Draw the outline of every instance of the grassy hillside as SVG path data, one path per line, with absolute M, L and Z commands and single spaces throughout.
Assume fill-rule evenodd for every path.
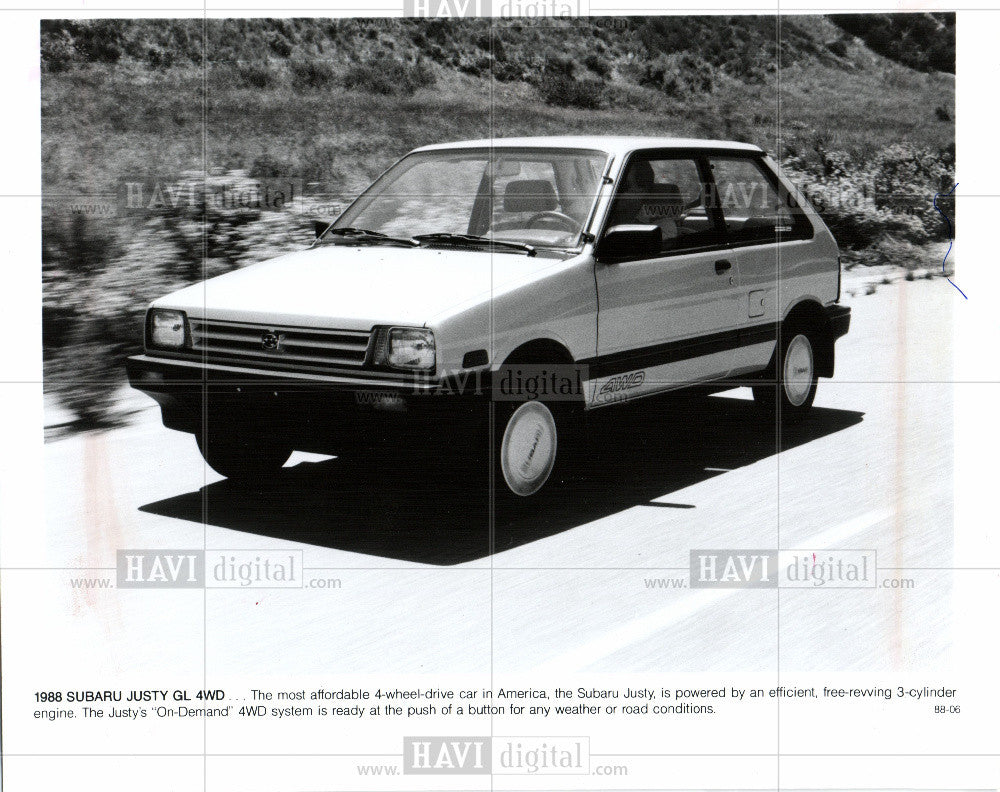
M 269 157 L 290 170 L 287 175 L 352 187 L 416 144 L 461 137 L 497 134 L 531 134 L 555 131 L 620 132 L 726 137 L 760 143 L 778 157 L 834 148 L 863 160 L 891 143 L 908 141 L 938 152 L 953 143 L 953 76 L 915 71 L 876 54 L 824 17 L 785 17 L 778 49 L 774 17 L 668 17 L 520 22 L 393 20 L 300 20 L 146 21 L 45 22 L 42 29 L 44 171 L 45 185 L 106 189 L 138 167 L 164 176 L 203 166 L 202 116 L 205 109 L 207 166 L 254 170 L 255 162 Z M 782 124 L 778 129 L 779 63 Z M 207 80 L 200 67 L 207 54 Z
M 913 13 L 909 14 L 834 15 L 829 18 L 849 35 L 858 35 L 872 50 L 910 67 L 924 71 L 938 71 L 955 73 L 955 15 L 951 13 Z
M 80 392 L 81 376 L 104 383 L 139 342 L 140 315 L 147 300 L 203 275 L 224 271 L 308 242 L 312 207 L 347 200 L 394 160 L 418 144 L 477 137 L 566 133 L 667 135 L 726 138 L 757 143 L 770 152 L 805 186 L 843 245 L 860 255 L 915 257 L 914 246 L 943 236 L 946 226 L 931 205 L 934 192 L 950 186 L 954 157 L 954 75 L 947 73 L 947 44 L 954 46 L 954 21 L 932 32 L 892 15 L 878 26 L 880 55 L 848 31 L 867 29 L 857 18 L 775 17 L 678 17 L 527 21 L 431 20 L 142 20 L 46 21 L 42 23 L 43 260 L 46 364 L 49 381 L 87 421 L 101 418 L 101 394 Z M 124 181 L 188 179 L 201 189 L 206 174 L 239 185 L 247 177 L 301 178 L 311 198 L 298 212 L 174 211 L 151 216 L 107 216 L 77 200 L 89 196 L 114 195 Z M 907 31 L 907 66 L 885 42 L 895 29 Z M 919 48 L 936 52 L 914 61 Z

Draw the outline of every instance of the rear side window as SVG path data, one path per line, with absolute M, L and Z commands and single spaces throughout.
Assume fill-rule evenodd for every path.
M 690 157 L 653 157 L 639 155 L 630 160 L 622 176 L 619 189 L 611 208 L 607 226 L 635 224 L 659 226 L 662 232 L 664 253 L 721 244 L 721 233 L 712 214 L 708 209 L 708 190 L 696 160 Z
M 714 199 L 722 213 L 729 242 L 762 243 L 811 238 L 813 232 L 810 222 L 792 196 L 756 158 L 712 156 L 709 161 L 716 188 Z

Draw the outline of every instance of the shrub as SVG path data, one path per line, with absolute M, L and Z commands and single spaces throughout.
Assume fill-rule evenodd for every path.
M 546 103 L 555 106 L 588 109 L 599 109 L 604 105 L 605 87 L 602 81 L 590 78 L 576 79 L 562 74 L 544 78 L 539 88 Z
M 175 64 L 176 56 L 176 51 L 168 46 L 163 46 L 155 44 L 148 47 L 144 59 L 153 69 L 167 69 Z
M 235 172 L 224 176 L 193 174 L 178 183 L 177 194 L 186 197 L 176 203 L 163 206 L 153 222 L 160 221 L 167 236 L 177 248 L 178 271 L 186 281 L 194 281 L 205 276 L 207 267 L 216 261 L 223 270 L 237 267 L 252 245 L 251 235 L 246 234 L 244 227 L 261 217 L 261 209 L 251 204 L 242 204 L 241 197 L 257 195 L 256 183 L 241 173 Z
M 53 393 L 62 405 L 74 414 L 80 427 L 86 429 L 100 426 L 106 422 L 117 397 L 115 383 L 121 379 L 121 359 L 124 353 L 109 337 L 105 322 L 100 318 L 80 316 L 74 326 L 73 335 L 66 346 L 49 352 L 46 363 L 45 378 L 46 391 Z
M 827 46 L 831 53 L 842 58 L 847 56 L 848 50 L 848 42 L 842 38 L 829 43 Z
M 920 246 L 887 234 L 876 244 L 872 252 L 873 260 L 890 264 L 897 267 L 902 267 L 906 269 L 906 280 L 914 280 L 915 274 L 919 274 L 922 269 L 931 272 L 935 269 L 940 272 L 941 260 L 935 256 L 933 250 L 925 246 Z
M 247 174 L 252 178 L 265 178 L 288 177 L 292 174 L 294 167 L 289 159 L 273 155 L 270 151 L 266 150 L 253 159 Z
M 113 19 L 87 20 L 73 21 L 68 24 L 81 60 L 108 63 L 117 63 L 123 55 L 124 41 L 128 33 L 139 29 L 130 25 L 131 20 Z
M 842 176 L 805 178 L 789 173 L 803 190 L 840 245 L 847 248 L 860 249 L 874 244 L 882 235 L 886 218 L 876 207 L 869 191 L 856 179 Z
M 40 43 L 40 55 L 42 68 L 48 72 L 55 73 L 67 70 L 77 54 L 72 37 L 67 30 L 63 29 L 47 35 L 43 32 Z
M 43 297 L 42 312 L 46 390 L 53 393 L 83 426 L 96 425 L 106 415 L 115 397 L 113 382 L 121 361 L 116 339 L 99 306 L 102 295 L 93 285 L 122 251 L 117 226 L 109 221 L 93 219 L 80 212 L 66 216 L 51 210 L 43 213 L 42 230 Z
M 584 58 L 584 65 L 588 69 L 600 77 L 605 78 L 609 77 L 611 73 L 611 65 L 606 59 L 595 53 L 591 53 Z
M 448 62 L 449 56 L 447 52 L 440 46 L 431 42 L 427 47 L 426 50 L 429 57 L 434 62 L 442 64 Z
M 561 77 L 572 78 L 575 73 L 575 63 L 571 58 L 557 55 L 550 58 L 546 61 L 543 70 L 543 75 L 547 77 Z
M 348 89 L 384 95 L 404 95 L 411 94 L 420 88 L 435 84 L 435 75 L 431 66 L 421 59 L 411 62 L 383 54 L 374 57 L 349 67 L 341 77 L 341 84 Z
M 824 176 L 845 176 L 853 173 L 857 173 L 858 169 L 852 161 L 850 157 L 846 152 L 838 150 L 829 151 L 818 147 L 817 151 Z
M 478 77 L 489 77 L 493 70 L 493 62 L 488 55 L 463 54 L 459 56 L 458 69 L 463 72 Z
M 955 15 L 951 13 L 899 13 L 895 14 L 834 14 L 828 18 L 843 30 L 860 38 L 875 52 L 912 68 L 924 71 L 940 71 L 955 73 Z
M 649 56 L 645 60 L 657 68 L 657 62 L 669 64 L 668 74 L 676 68 L 678 58 L 698 59 L 701 76 L 706 77 L 712 72 L 721 72 L 745 83 L 761 83 L 776 69 L 775 32 L 773 17 L 683 17 L 655 16 L 646 18 L 637 26 L 637 33 Z M 790 26 L 783 33 L 782 62 L 787 65 L 797 56 L 798 47 L 791 46 L 795 30 Z M 679 85 L 696 85 L 696 74 L 692 72 L 679 81 Z
M 341 182 L 344 174 L 335 171 L 333 165 L 338 153 L 338 147 L 330 142 L 312 141 L 308 146 L 299 150 L 297 158 L 276 155 L 267 150 L 255 157 L 248 171 L 248 175 L 253 179 L 273 178 L 286 179 L 299 179 L 307 184 L 320 182 L 329 185 Z
M 934 205 L 935 194 L 948 192 L 953 183 L 953 154 L 949 151 L 934 151 L 908 143 L 899 143 L 883 148 L 867 162 L 857 161 L 842 151 L 826 150 L 822 141 L 816 141 L 813 147 L 816 157 L 790 156 L 783 161 L 783 168 L 801 187 L 841 244 L 856 249 L 874 244 L 887 234 L 908 243 L 917 244 L 948 237 L 948 224 Z M 954 197 L 941 194 L 937 205 L 954 222 Z
M 450 41 L 455 25 L 443 19 L 433 18 L 425 23 L 423 31 L 428 39 L 442 45 Z
M 500 82 L 513 82 L 526 79 L 527 75 L 523 63 L 519 61 L 503 60 L 497 59 L 494 63 L 492 72 L 494 79 Z
M 906 143 L 899 143 L 883 148 L 875 158 L 873 170 L 873 182 L 876 206 L 898 215 L 903 214 L 916 218 L 923 227 L 926 236 L 941 238 L 947 235 L 947 224 L 933 204 L 935 194 L 948 191 L 953 183 L 953 169 L 942 155 L 925 148 Z
M 295 90 L 301 91 L 325 88 L 335 80 L 335 73 L 332 65 L 327 61 L 308 59 L 310 60 L 293 60 L 289 62 L 292 78 L 292 85 Z
M 908 243 L 917 244 L 925 244 L 929 239 L 930 235 L 922 219 L 914 214 L 910 214 L 895 212 L 881 212 L 883 234 Z
M 710 92 L 714 89 L 713 75 L 714 69 L 702 60 L 687 53 L 671 53 L 667 55 L 659 55 L 647 61 L 640 67 L 636 79 L 639 84 L 662 92 L 671 97 L 681 97 Z
M 48 209 L 42 217 L 42 266 L 45 285 L 42 310 L 43 326 L 43 344 L 46 349 L 58 347 L 68 342 L 74 332 L 78 314 L 87 312 L 86 299 L 80 297 L 80 284 L 88 284 L 108 267 L 110 263 L 122 250 L 116 225 L 104 220 L 95 220 L 82 213 L 73 213 L 67 217 Z
M 74 212 L 65 217 L 47 212 L 43 220 L 43 235 L 42 258 L 43 270 L 58 270 L 82 277 L 89 277 L 103 269 L 112 258 L 119 254 L 121 249 L 116 225 L 107 220 L 93 219 L 83 212 Z
M 250 62 L 237 65 L 237 73 L 238 81 L 241 87 L 261 89 L 268 87 L 275 81 L 275 73 L 269 63 L 264 61 L 260 62 Z
M 293 53 L 293 45 L 283 33 L 278 31 L 273 31 L 268 38 L 268 46 L 271 52 L 282 58 L 288 58 Z

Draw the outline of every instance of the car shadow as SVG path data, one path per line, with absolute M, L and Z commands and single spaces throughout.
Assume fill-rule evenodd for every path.
M 803 422 L 778 432 L 774 424 L 760 419 L 752 402 L 731 396 L 652 399 L 588 415 L 585 443 L 563 467 L 558 486 L 549 486 L 534 498 L 510 505 L 501 501 L 490 524 L 490 473 L 487 452 L 448 440 L 446 431 L 433 447 L 402 449 L 382 459 L 338 458 L 300 464 L 282 470 L 264 487 L 251 489 L 225 481 L 142 506 L 141 511 L 275 538 L 403 561 L 447 566 L 472 561 L 565 531 L 640 504 L 664 508 L 697 509 L 697 503 L 677 502 L 668 496 L 700 482 L 775 455 L 781 449 L 793 448 L 844 430 L 864 419 L 861 412 L 815 407 Z

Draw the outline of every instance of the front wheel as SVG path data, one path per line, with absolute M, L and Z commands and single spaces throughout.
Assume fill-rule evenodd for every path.
M 558 449 L 558 431 L 555 418 L 548 406 L 538 401 L 529 401 L 510 409 L 497 411 L 497 435 L 496 439 L 500 471 L 510 492 L 517 496 L 526 497 L 536 494 L 547 482 L 555 465 Z
M 815 398 L 818 380 L 815 365 L 814 346 L 808 333 L 804 330 L 790 329 L 783 332 L 781 342 L 775 358 L 774 381 L 752 387 L 754 399 L 768 416 L 780 415 L 782 420 L 793 422 L 801 419 L 809 410 Z
M 584 450 L 584 426 L 582 405 L 576 402 L 559 402 L 549 404 L 536 400 L 517 404 L 496 402 L 494 433 L 494 456 L 497 472 L 496 481 L 497 495 L 506 505 L 518 507 L 532 502 L 531 498 L 544 488 L 548 491 L 567 482 L 574 458 Z
M 277 441 L 265 438 L 255 433 L 228 427 L 220 427 L 207 432 L 203 430 L 195 434 L 198 447 L 204 459 L 213 470 L 229 479 L 244 482 L 258 481 L 279 471 L 291 455 L 292 448 Z

